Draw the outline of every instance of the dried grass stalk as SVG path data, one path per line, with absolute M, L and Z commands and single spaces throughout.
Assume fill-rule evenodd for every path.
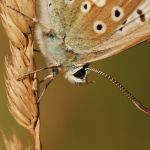
M 18 123 L 31 132 L 34 137 L 35 141 L 35 150 L 41 150 L 39 135 L 39 127 L 40 129 L 39 120 L 39 105 L 37 102 L 37 83 L 36 74 L 25 79 L 19 82 L 17 79 L 27 73 L 35 70 L 35 65 L 33 55 L 33 30 L 34 24 L 32 20 L 24 16 L 16 11 L 17 10 L 30 17 L 33 18 L 35 17 L 35 0 L 1 0 L 0 3 L 2 23 L 5 30 L 8 36 L 10 43 L 10 47 L 12 56 L 11 57 L 11 61 L 7 56 L 5 60 L 6 68 L 6 85 L 8 100 L 8 104 L 9 110 Z M 8 6 L 15 9 L 10 9 Z
M 3 131 L 2 134 L 2 135 L 6 150 L 31 150 L 31 147 L 30 146 L 25 148 L 23 146 L 21 142 L 17 137 L 16 134 L 14 134 L 10 137 L 7 137 L 4 133 Z

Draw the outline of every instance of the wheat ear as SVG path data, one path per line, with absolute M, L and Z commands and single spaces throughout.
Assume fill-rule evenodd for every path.
M 5 30 L 8 36 L 10 42 L 11 58 L 10 60 L 7 56 L 5 60 L 6 68 L 6 87 L 8 99 L 8 107 L 10 112 L 17 122 L 25 128 L 29 130 L 34 137 L 35 141 L 35 150 L 41 150 L 41 147 L 39 133 L 40 129 L 39 114 L 39 105 L 37 102 L 38 97 L 37 86 L 37 81 L 36 74 L 32 74 L 34 75 L 29 77 L 19 82 L 17 79 L 27 73 L 35 70 L 35 65 L 33 55 L 33 29 L 34 25 L 33 21 L 24 16 L 20 13 L 9 8 L 8 6 L 10 6 L 16 10 L 23 13 L 32 18 L 36 17 L 35 16 L 35 0 L 0 0 L 1 15 L 2 23 Z

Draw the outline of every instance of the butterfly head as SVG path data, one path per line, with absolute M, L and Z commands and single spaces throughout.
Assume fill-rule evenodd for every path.
M 85 65 L 72 67 L 70 68 L 72 69 L 68 69 L 70 70 L 66 72 L 65 77 L 67 80 L 73 84 L 82 85 L 88 83 L 87 77 L 88 71 L 88 66 L 90 65 L 86 64 L 83 64 Z

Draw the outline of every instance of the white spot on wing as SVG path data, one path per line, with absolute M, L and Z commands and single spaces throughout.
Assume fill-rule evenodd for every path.
M 98 7 L 102 7 L 106 4 L 106 0 L 92 0 L 92 2 L 96 4 Z
M 75 0 L 65 0 L 65 3 L 68 4 L 72 4 Z

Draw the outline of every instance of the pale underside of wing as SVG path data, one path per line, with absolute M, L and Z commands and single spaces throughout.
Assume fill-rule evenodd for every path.
M 119 26 L 123 23 L 126 19 L 139 5 L 143 0 L 90 0 L 71 0 L 74 2 L 70 4 L 66 4 L 64 9 L 65 23 L 65 27 L 66 37 L 65 41 L 67 45 L 69 45 L 73 51 L 80 54 L 89 49 L 106 40 L 114 31 Z M 112 14 L 114 9 L 118 9 L 120 14 L 119 18 L 114 18 L 115 13 L 113 14 Z M 105 1 L 105 4 L 102 5 L 102 1 Z M 102 29 L 98 29 L 96 28 L 101 28 L 102 26 Z M 101 5 L 98 4 L 101 3 Z
M 140 43 L 150 39 L 150 2 L 149 0 L 145 0 L 143 4 L 137 8 L 133 14 L 129 17 L 125 23 L 121 26 L 109 37 L 106 40 L 95 47 L 90 49 L 91 50 L 86 51 L 86 53 L 82 55 L 78 58 L 77 64 L 89 63 L 95 61 L 109 57 L 136 45 Z
M 79 53 L 83 53 L 88 49 L 89 49 L 103 41 L 109 36 L 110 36 L 115 29 L 125 21 L 128 16 L 132 13 L 143 0 L 88 0 L 40 0 L 41 5 L 44 6 L 42 9 L 44 15 L 41 17 L 41 21 L 47 23 L 58 35 L 58 37 L 61 37 L 61 35 L 65 34 L 65 42 L 67 46 L 71 48 L 74 52 Z M 115 13 L 114 9 L 119 9 L 120 16 L 119 16 L 117 20 L 112 16 L 113 10 Z M 100 32 L 95 31 L 97 27 L 97 25 L 101 25 L 101 24 L 97 24 L 97 22 L 102 22 L 102 29 Z M 43 3 L 47 3 L 47 7 L 45 4 Z
M 150 6 L 150 0 L 101 0 L 43 0 L 39 0 L 39 20 L 44 24 L 50 27 L 56 34 L 58 39 L 55 40 L 55 50 L 49 50 L 54 44 L 50 42 L 51 39 L 43 35 L 42 29 L 38 30 L 37 35 L 40 46 L 44 54 L 48 59 L 55 60 L 51 55 L 47 55 L 47 50 L 52 51 L 52 55 L 61 48 L 59 46 L 61 38 L 62 40 L 65 36 L 65 44 L 74 52 L 79 54 L 78 63 L 83 63 L 95 61 L 100 59 L 105 58 L 124 50 L 125 49 L 137 44 L 149 38 L 149 27 L 150 19 L 148 18 L 149 14 Z M 102 31 L 96 32 L 94 26 L 97 21 L 100 29 L 100 31 L 102 27 Z M 137 7 L 144 2 L 145 6 L 141 7 L 142 12 L 140 10 L 137 14 Z M 120 16 L 114 19 L 114 15 L 116 15 L 114 9 L 119 10 Z M 144 12 L 146 21 L 140 21 Z M 128 20 L 124 26 L 120 27 L 126 20 Z M 128 19 L 127 19 L 132 13 L 133 15 Z M 120 32 L 119 27 L 123 28 Z M 149 11 L 145 12 L 147 8 Z M 60 56 L 64 54 L 59 53 Z M 61 52 L 61 50 L 58 51 Z

